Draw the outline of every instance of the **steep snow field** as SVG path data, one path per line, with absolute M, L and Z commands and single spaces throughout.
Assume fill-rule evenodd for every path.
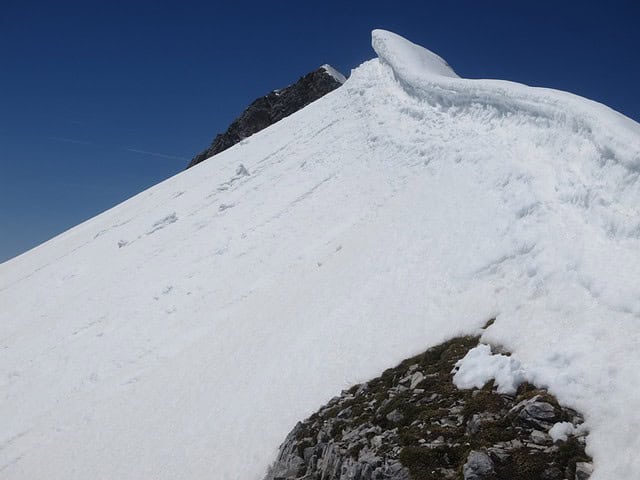
M 594 480 L 640 479 L 640 125 L 606 107 L 570 94 L 500 81 L 460 79 L 441 58 L 391 33 L 374 30 L 372 43 L 379 57 L 356 68 L 343 87 L 209 161 L 184 172 L 0 266 L 0 479 L 259 479 L 292 426 L 348 385 L 366 380 L 403 359 L 457 334 L 478 332 L 489 318 L 498 317 L 482 340 L 509 349 L 527 377 L 550 389 L 562 402 L 585 412 L 589 451 L 595 462 Z

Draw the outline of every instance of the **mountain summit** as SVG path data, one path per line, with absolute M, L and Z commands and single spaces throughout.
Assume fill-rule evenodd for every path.
M 185 171 L 0 266 L 0 475 L 3 479 L 172 478 L 259 479 L 267 472 L 288 432 L 342 389 L 376 377 L 402 360 L 457 336 L 478 336 L 484 346 L 461 361 L 459 376 L 469 386 L 495 378 L 506 396 L 523 379 L 545 387 L 564 405 L 582 412 L 594 469 L 592 480 L 640 479 L 640 352 L 640 125 L 602 105 L 567 93 L 503 81 L 460 79 L 442 58 L 390 32 L 375 30 L 372 35 L 377 57 L 356 68 L 344 85 L 199 166 Z
M 234 120 L 225 132 L 217 135 L 211 145 L 205 150 L 193 158 L 188 167 L 191 167 L 229 148 L 244 139 L 292 114 L 342 85 L 346 80 L 344 76 L 331 66 L 326 64 L 316 70 L 302 77 L 295 83 L 285 88 L 272 91 L 268 94 L 252 102 L 238 118 Z

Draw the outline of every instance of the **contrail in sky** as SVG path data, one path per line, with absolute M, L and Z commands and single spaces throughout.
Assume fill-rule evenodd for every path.
M 160 153 L 137 149 L 131 148 L 125 148 L 126 151 L 142 154 L 154 156 L 162 158 L 185 161 L 189 160 L 187 158 L 169 155 L 164 154 Z
M 119 147 L 126 151 L 140 154 L 145 155 L 174 160 L 187 161 L 190 160 L 184 157 L 171 155 L 139 149 L 127 147 Z M 93 145 L 99 147 L 101 145 L 88 141 L 80 140 L 66 137 L 50 136 L 49 139 L 57 142 L 73 144 L 84 145 Z M 110 147 L 113 148 L 119 148 L 117 147 Z
M 64 137 L 50 136 L 52 137 L 47 137 L 51 140 L 64 143 L 80 144 L 85 145 L 90 145 L 93 143 L 91 142 L 75 139 Z

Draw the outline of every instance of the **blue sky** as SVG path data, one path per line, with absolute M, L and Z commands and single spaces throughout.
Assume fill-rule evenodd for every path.
M 570 91 L 606 104 L 640 121 L 640 7 L 636 1 L 568 2 L 465 1 L 269 2 L 85 1 L 79 2 L 55 1 L 3 0 L 0 15 L 0 262 L 25 251 L 183 169 L 193 155 L 206 147 L 250 101 L 274 88 L 285 86 L 323 63 L 330 63 L 346 74 L 363 61 L 373 57 L 369 39 L 371 28 L 387 28 L 431 49 L 445 58 L 461 76 L 473 78 L 500 78 Z

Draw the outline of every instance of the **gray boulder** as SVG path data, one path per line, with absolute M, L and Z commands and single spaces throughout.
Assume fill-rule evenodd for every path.
M 487 478 L 494 473 L 494 465 L 490 457 L 486 453 L 478 451 L 471 451 L 468 456 L 466 462 L 463 467 L 463 472 L 464 480 L 482 480 Z

